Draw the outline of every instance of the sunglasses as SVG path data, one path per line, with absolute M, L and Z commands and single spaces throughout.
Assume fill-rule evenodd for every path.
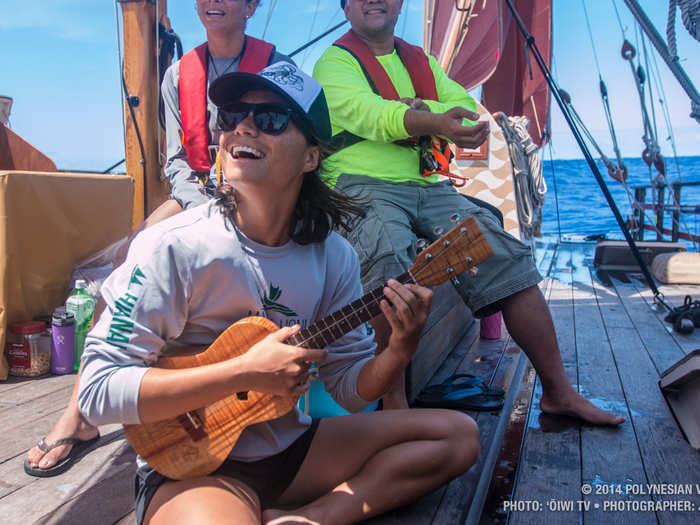
M 293 109 L 287 106 L 275 103 L 262 103 L 258 104 L 241 102 L 236 102 L 220 107 L 218 111 L 217 124 L 220 130 L 225 131 L 232 131 L 252 113 L 254 123 L 258 130 L 264 133 L 272 135 L 279 135 L 285 131 L 291 118 L 293 113 Z

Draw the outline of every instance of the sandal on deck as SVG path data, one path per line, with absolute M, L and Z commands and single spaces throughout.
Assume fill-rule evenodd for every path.
M 39 477 L 50 477 L 58 475 L 69 469 L 73 464 L 79 455 L 87 449 L 91 445 L 99 440 L 100 436 L 99 434 L 93 438 L 86 440 L 82 440 L 74 437 L 60 439 L 49 445 L 45 442 L 43 438 L 37 443 L 37 447 L 46 454 L 55 448 L 62 445 L 72 445 L 71 449 L 66 457 L 62 458 L 54 465 L 47 468 L 33 467 L 26 458 L 24 462 L 24 471 L 29 475 Z
M 447 391 L 467 387 L 478 387 L 486 394 L 501 396 L 505 395 L 505 391 L 500 388 L 487 386 L 483 378 L 474 375 L 469 373 L 462 372 L 458 372 L 445 379 L 442 383 L 428 386 L 430 387 L 441 387 Z
M 433 388 L 437 386 L 439 387 L 443 385 L 434 385 L 428 387 L 418 395 L 413 406 L 425 408 L 446 408 L 458 410 L 485 411 L 498 410 L 503 406 L 504 402 L 502 395 L 491 393 L 485 393 L 483 389 L 479 386 L 467 386 L 460 388 L 453 388 L 448 391 L 442 388 Z

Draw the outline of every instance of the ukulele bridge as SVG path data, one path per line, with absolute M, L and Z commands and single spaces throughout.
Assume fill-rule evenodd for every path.
M 185 430 L 195 442 L 199 441 L 207 437 L 203 422 L 199 414 L 195 411 L 190 411 L 177 417 L 178 422 L 182 425 Z

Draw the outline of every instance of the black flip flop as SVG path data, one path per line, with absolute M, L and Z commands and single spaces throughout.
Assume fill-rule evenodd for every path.
M 458 372 L 446 378 L 440 385 L 430 385 L 433 386 L 440 386 L 449 391 L 457 388 L 461 388 L 471 386 L 475 386 L 482 389 L 483 393 L 493 395 L 501 396 L 505 395 L 505 391 L 503 389 L 495 387 L 489 387 L 482 378 L 469 373 L 462 372 Z
M 66 471 L 73 465 L 75 461 L 86 449 L 99 440 L 100 436 L 99 434 L 93 438 L 88 440 L 83 440 L 76 438 L 66 438 L 60 439 L 48 446 L 42 437 L 36 445 L 42 452 L 47 453 L 59 446 L 68 444 L 72 445 L 68 455 L 60 460 L 53 466 L 43 469 L 39 467 L 33 467 L 25 458 L 24 465 L 24 471 L 29 475 L 37 477 L 52 477 L 60 474 Z
M 450 391 L 441 390 L 428 387 L 418 395 L 413 406 L 424 408 L 446 408 L 458 410 L 483 411 L 499 410 L 504 404 L 503 396 L 484 393 L 480 387 L 476 386 L 470 386 L 471 387 L 455 388 Z

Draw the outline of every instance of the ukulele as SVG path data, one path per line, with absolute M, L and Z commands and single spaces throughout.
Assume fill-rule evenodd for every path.
M 123 426 L 126 436 L 135 451 L 153 468 L 168 478 L 180 480 L 206 475 L 217 469 L 226 459 L 241 433 L 247 426 L 281 417 L 293 409 L 300 396 L 287 397 L 250 391 L 246 393 L 235 393 L 205 407 L 185 413 L 176 417 L 155 422 Z M 474 266 L 494 253 L 473 217 L 459 223 L 443 236 L 422 251 L 410 269 L 395 279 L 402 283 L 414 283 L 425 286 L 439 285 L 467 270 L 475 272 Z M 156 362 L 155 367 L 170 369 L 190 368 L 224 361 L 244 354 L 248 349 L 278 328 L 271 320 L 261 317 L 248 317 L 238 321 L 225 330 L 205 351 L 195 355 L 162 357 Z M 384 298 L 382 285 L 368 294 L 315 323 L 286 340 L 287 344 L 310 348 L 323 348 L 358 326 L 381 313 L 379 302 Z

